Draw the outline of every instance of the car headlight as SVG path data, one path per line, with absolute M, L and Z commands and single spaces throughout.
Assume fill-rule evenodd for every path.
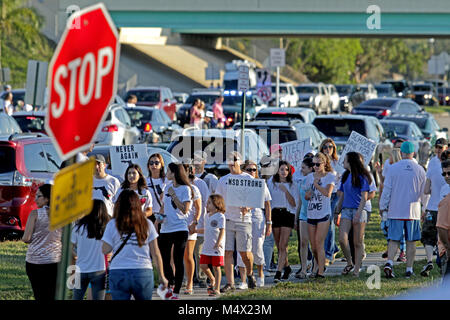
M 424 98 L 427 99 L 431 98 L 431 96 L 427 94 L 426 95 L 425 93 Z

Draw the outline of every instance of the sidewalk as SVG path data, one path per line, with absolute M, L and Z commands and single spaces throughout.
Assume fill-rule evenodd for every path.
M 184 289 L 182 288 L 180 292 L 180 300 L 215 300 L 215 298 L 208 296 L 206 288 L 198 288 L 194 287 L 194 295 L 183 295 Z M 373 253 L 367 254 L 366 259 L 363 261 L 362 266 L 361 273 L 365 272 L 368 266 L 375 265 L 383 267 L 386 262 L 381 256 L 382 253 Z M 341 261 L 341 258 L 337 258 L 333 264 L 328 266 L 324 276 L 336 276 L 341 275 L 342 270 L 346 266 L 346 262 Z M 300 265 L 291 265 L 292 271 L 288 281 L 295 283 L 298 283 L 306 281 L 295 278 L 295 274 L 300 267 Z M 417 247 L 415 261 L 426 260 L 426 256 L 424 247 Z M 273 277 L 276 273 L 271 273 L 271 275 L 265 277 L 265 287 L 274 286 Z M 153 300 L 161 300 L 154 289 Z M 221 287 L 226 283 L 226 279 L 223 275 Z M 397 265 L 401 263 L 394 261 L 394 265 Z M 240 282 L 237 278 L 236 285 Z

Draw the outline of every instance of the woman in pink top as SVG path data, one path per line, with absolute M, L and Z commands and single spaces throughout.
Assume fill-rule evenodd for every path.
M 198 127 L 202 119 L 202 117 L 200 109 L 199 109 L 201 101 L 198 99 L 196 99 L 193 104 L 190 110 L 190 124 Z

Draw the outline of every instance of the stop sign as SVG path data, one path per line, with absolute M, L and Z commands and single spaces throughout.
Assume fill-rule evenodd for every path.
M 97 131 L 107 113 L 107 109 L 116 92 L 119 50 L 119 36 L 116 28 L 104 5 L 99 4 L 87 8 L 73 14 L 70 19 L 52 58 L 49 66 L 48 79 L 49 102 L 45 124 L 56 148 L 62 158 L 66 159 L 87 148 L 93 141 Z

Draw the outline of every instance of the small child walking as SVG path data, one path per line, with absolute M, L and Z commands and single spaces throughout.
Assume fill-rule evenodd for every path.
M 220 295 L 221 270 L 221 266 L 224 266 L 225 229 L 226 220 L 225 215 L 226 208 L 224 199 L 221 195 L 213 194 L 209 196 L 206 207 L 207 209 L 207 213 L 204 218 L 204 224 L 203 228 L 195 229 L 195 232 L 204 234 L 204 242 L 200 258 L 200 267 L 210 280 L 210 285 L 208 288 L 208 294 L 211 296 L 216 296 Z M 214 276 L 212 273 L 208 265 L 212 265 L 214 272 Z

